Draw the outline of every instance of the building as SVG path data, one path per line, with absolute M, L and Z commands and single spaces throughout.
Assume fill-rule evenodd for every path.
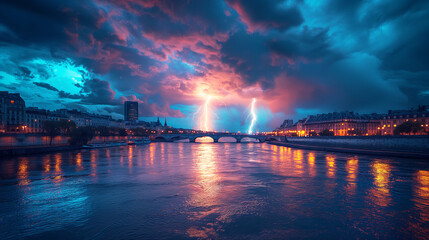
M 21 97 L 19 93 L 10 93 L 6 91 L 0 91 L 0 132 L 26 132 L 25 120 L 26 122 L 25 109 L 25 101 Z
M 26 120 L 27 132 L 30 133 L 43 133 L 44 131 L 44 123 L 47 121 L 59 121 L 63 117 L 57 113 L 49 111 L 50 110 L 40 109 L 36 107 L 28 107 L 30 108 L 26 108 Z
M 393 135 L 395 128 L 405 122 L 409 121 L 418 122 L 423 130 L 415 134 L 426 134 L 429 130 L 429 105 L 423 105 L 425 106 L 420 106 L 416 109 L 412 108 L 408 110 L 388 110 L 388 114 L 384 115 L 381 120 L 380 129 L 382 135 Z
M 125 101 L 124 104 L 124 119 L 125 121 L 134 122 L 138 121 L 138 102 L 134 101 Z
M 102 126 L 113 127 L 120 127 L 122 126 L 122 122 L 118 120 L 113 119 L 111 116 L 107 115 L 91 114 L 92 113 L 82 112 L 75 109 L 73 110 L 63 109 L 59 109 L 52 112 L 56 115 L 59 116 L 59 119 L 63 119 L 68 120 L 75 122 L 76 126 L 81 127 L 89 126 L 98 127 Z
M 291 127 L 293 124 L 293 120 L 291 119 L 288 119 L 284 120 L 284 122 L 280 125 L 280 129 Z
M 296 123 L 291 125 L 289 121 L 284 127 L 281 126 L 277 131 L 279 134 L 289 136 L 311 136 L 318 135 L 323 131 L 329 131 L 332 135 L 339 136 L 373 135 L 380 134 L 380 120 L 381 116 L 378 114 L 360 114 L 352 112 L 334 112 L 332 113 L 311 115 L 304 119 L 300 120 Z
M 380 125 L 380 115 L 376 114 L 360 114 L 352 112 L 341 112 L 339 113 L 335 112 L 333 113 L 323 114 L 319 114 L 314 116 L 310 116 L 305 123 L 305 127 L 304 130 L 307 135 L 315 135 L 325 130 L 329 130 L 331 132 L 336 136 L 344 136 L 367 135 L 375 135 L 380 134 L 378 128 Z

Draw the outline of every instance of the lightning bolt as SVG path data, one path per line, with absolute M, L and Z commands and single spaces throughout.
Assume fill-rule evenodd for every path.
M 253 129 L 254 125 L 257 120 L 257 117 L 255 112 L 255 108 L 256 98 L 254 98 L 252 99 L 251 108 L 251 114 L 252 118 L 251 123 L 248 130 L 248 134 L 253 134 Z
M 203 129 L 201 130 L 208 131 L 209 131 L 210 125 L 210 116 L 209 112 L 211 111 L 210 108 L 210 102 L 212 98 L 211 96 L 208 96 L 205 103 L 203 110 L 202 119 L 203 117 L 202 121 L 203 125 L 202 123 Z

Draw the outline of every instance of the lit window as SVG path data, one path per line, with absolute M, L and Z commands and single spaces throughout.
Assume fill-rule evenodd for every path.
M 16 101 L 12 100 L 10 102 L 11 104 L 15 104 L 13 103 Z

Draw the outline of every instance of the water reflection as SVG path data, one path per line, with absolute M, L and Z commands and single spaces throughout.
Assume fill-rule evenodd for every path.
M 134 154 L 133 150 L 133 146 L 131 145 L 129 145 L 128 148 L 128 166 L 130 173 L 132 173 L 133 161 Z
M 297 176 L 301 176 L 302 175 L 304 171 L 303 170 L 303 151 L 298 149 L 297 149 L 293 151 L 293 160 L 295 164 L 294 167 L 294 171 Z
M 387 163 L 385 163 L 378 159 L 377 159 L 371 164 L 372 172 L 374 179 L 374 187 L 370 191 L 370 197 L 373 203 L 379 206 L 384 207 L 389 205 L 391 200 L 390 190 L 390 186 L 391 166 Z
M 334 236 L 347 236 L 354 239 L 383 238 L 427 238 L 429 217 L 429 171 L 427 165 L 414 163 L 412 159 L 376 159 L 371 157 L 303 150 L 256 143 L 247 144 L 227 143 L 153 143 L 143 146 L 124 146 L 115 148 L 87 150 L 32 156 L 2 161 L 0 171 L 0 239 L 47 238 L 62 235 L 78 238 L 77 233 L 88 238 L 111 239 L 162 239 L 207 238 L 234 239 L 257 238 L 265 239 L 286 238 L 315 238 L 328 239 Z
M 310 177 L 314 177 L 316 175 L 315 162 L 315 156 L 314 152 L 309 152 L 308 155 L 308 162 L 309 170 L 308 168 L 309 174 Z
M 18 182 L 19 185 L 24 186 L 28 185 L 30 183 L 29 176 L 29 171 L 28 166 L 29 162 L 28 158 L 24 157 L 25 158 L 22 158 L 19 164 L 17 176 L 19 181 Z
M 419 211 L 421 219 L 425 222 L 429 222 L 429 171 L 425 170 L 419 170 L 416 174 L 416 179 L 417 181 L 415 189 L 415 199 L 416 207 Z
M 58 153 L 54 155 L 55 161 L 55 167 L 54 178 L 54 182 L 57 183 L 61 182 L 63 178 L 62 173 L 61 165 L 62 163 L 62 157 L 61 153 Z
M 217 173 L 217 169 L 216 162 L 214 156 L 213 144 L 202 144 L 196 146 L 195 150 L 194 160 L 196 164 L 197 169 L 196 174 L 197 182 L 199 190 L 195 195 L 191 203 L 196 206 L 203 206 L 208 207 L 216 204 L 216 197 L 219 193 L 220 187 L 218 183 L 220 179 Z
M 350 195 L 354 194 L 356 189 L 357 183 L 358 167 L 359 161 L 357 156 L 355 156 L 353 157 L 347 158 L 346 167 L 347 175 L 346 179 L 348 184 L 346 189 L 349 196 Z
M 194 221 L 196 220 L 200 220 L 215 212 L 218 201 L 218 194 L 220 193 L 221 187 L 219 183 L 220 177 L 217 173 L 217 169 L 214 149 L 215 145 L 211 144 L 201 144 L 193 146 L 195 154 L 193 155 L 196 166 L 196 175 L 197 183 L 195 191 L 192 194 L 191 200 L 188 202 L 191 206 L 200 208 L 200 210 L 192 214 L 190 219 Z M 187 231 L 187 234 L 191 237 L 206 238 L 214 234 L 213 226 L 207 226 L 199 228 L 195 226 L 191 226 Z
M 98 150 L 91 150 L 90 155 L 90 164 L 91 172 L 90 176 L 96 177 L 97 175 L 97 156 Z M 121 165 L 123 164 L 123 160 L 121 157 Z
M 335 177 L 336 165 L 335 159 L 335 155 L 329 154 L 327 155 L 326 156 L 327 173 L 327 175 L 330 179 L 331 178 Z
M 46 174 L 50 172 L 50 155 L 45 155 L 47 156 L 43 157 L 42 163 L 44 171 L 45 175 Z
M 82 153 L 80 152 L 78 153 L 77 153 L 75 158 L 76 160 L 76 171 L 81 171 L 83 170 L 82 161 Z

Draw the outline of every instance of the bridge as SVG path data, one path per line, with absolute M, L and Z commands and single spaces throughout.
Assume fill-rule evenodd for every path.
M 240 134 L 230 133 L 216 133 L 209 132 L 205 133 L 200 133 L 178 134 L 161 134 L 152 136 L 150 140 L 157 141 L 172 142 L 185 139 L 189 139 L 190 142 L 195 142 L 197 138 L 209 137 L 212 138 L 215 143 L 219 142 L 219 139 L 226 137 L 230 137 L 235 138 L 236 142 L 240 143 L 245 138 L 255 139 L 262 143 L 268 141 L 286 141 L 284 137 L 275 136 L 257 135 Z

